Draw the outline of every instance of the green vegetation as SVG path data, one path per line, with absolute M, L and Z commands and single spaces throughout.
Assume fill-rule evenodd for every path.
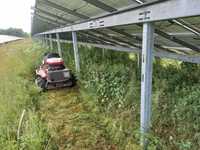
M 35 150 L 113 150 L 140 150 L 139 144 L 140 94 L 140 69 L 135 54 L 131 54 L 80 46 L 81 72 L 77 75 L 79 79 L 78 86 L 71 89 L 65 89 L 50 91 L 41 94 L 34 84 L 34 73 L 35 67 L 40 63 L 42 55 L 47 49 L 42 47 L 37 43 L 33 43 L 29 40 L 15 42 L 0 48 L 1 52 L 0 76 L 1 80 L 0 89 L 0 109 L 1 113 L 0 120 L 0 149 L 10 150 L 14 149 Z M 200 121 L 199 117 L 200 113 L 200 65 L 185 63 L 164 59 L 154 59 L 153 86 L 153 108 L 151 133 L 148 136 L 150 143 L 149 149 L 191 150 L 198 150 L 200 146 Z M 74 70 L 74 58 L 73 49 L 71 44 L 63 44 L 64 56 L 67 66 Z M 23 120 L 20 135 L 20 140 L 17 140 L 17 129 L 21 114 L 23 109 L 27 109 Z
M 38 45 L 32 43 L 30 39 L 25 41 L 15 42 L 11 44 L 0 47 L 0 56 L 1 60 L 0 69 L 0 77 L 1 81 L 0 88 L 0 113 L 1 111 L 0 120 L 0 149 L 3 150 L 30 149 L 28 150 L 44 149 L 49 135 L 47 129 L 45 125 L 38 116 L 37 111 L 37 101 L 41 100 L 42 96 L 39 94 L 39 90 L 34 86 L 33 81 L 33 74 L 35 61 L 39 58 L 42 52 L 39 49 Z M 20 118 L 23 109 L 27 109 L 26 110 L 25 116 L 22 124 L 22 128 L 20 134 L 20 139 L 17 140 L 17 131 L 18 125 Z
M 0 35 L 8 35 L 20 37 L 28 37 L 29 36 L 28 33 L 24 32 L 22 29 L 14 28 L 9 28 L 7 29 L 0 29 Z
M 96 117 L 101 115 L 100 123 L 104 122 L 104 128 L 110 141 L 119 149 L 124 149 L 128 145 L 131 147 L 135 143 L 139 143 L 139 133 L 138 135 L 139 125 L 140 91 L 140 66 L 138 68 L 137 57 L 133 54 L 103 50 L 97 48 L 83 47 L 79 47 L 81 63 L 80 86 L 80 90 L 83 97 L 91 105 L 91 107 L 95 112 Z M 200 107 L 200 66 L 196 64 L 192 64 L 165 59 L 155 59 L 154 63 L 153 84 L 153 98 L 152 131 L 148 136 L 150 140 L 150 149 L 176 149 L 185 150 L 189 149 L 196 150 L 200 147 L 200 121 L 199 117 Z M 68 45 L 68 47 L 64 46 L 65 50 L 64 56 L 68 63 L 73 67 L 74 65 L 72 45 Z M 87 95 L 90 95 L 89 102 L 88 101 Z

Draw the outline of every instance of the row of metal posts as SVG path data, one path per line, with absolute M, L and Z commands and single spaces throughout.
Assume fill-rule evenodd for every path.
M 141 115 L 140 120 L 141 146 L 146 150 L 148 145 L 148 140 L 146 136 L 149 132 L 151 125 L 151 103 L 152 83 L 152 64 L 153 58 L 154 38 L 154 28 L 153 23 L 144 23 L 143 26 L 143 35 L 142 50 L 141 59 L 142 63 L 141 70 L 141 104 L 140 113 Z M 77 39 L 77 35 L 75 31 L 72 32 L 74 54 L 76 69 L 77 72 L 80 72 L 80 61 L 78 47 Z M 61 57 L 62 57 L 62 53 L 61 49 L 59 33 L 56 33 L 57 43 L 58 52 Z M 53 49 L 52 35 L 50 34 L 49 33 L 50 48 Z M 46 34 L 44 38 L 45 44 L 46 45 L 48 45 L 47 35 Z

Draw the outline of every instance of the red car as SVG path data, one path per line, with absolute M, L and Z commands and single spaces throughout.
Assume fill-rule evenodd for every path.
M 56 53 L 46 53 L 43 60 L 42 64 L 36 71 L 36 84 L 41 88 L 44 90 L 59 88 L 66 87 L 71 87 L 75 85 L 76 84 L 76 80 L 70 69 L 69 69 L 64 66 L 64 62 L 62 58 Z

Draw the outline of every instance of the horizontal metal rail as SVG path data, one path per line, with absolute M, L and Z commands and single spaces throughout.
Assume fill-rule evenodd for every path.
M 86 21 L 80 23 L 76 23 L 65 27 L 52 30 L 38 34 L 47 34 L 61 32 L 66 32 L 84 30 L 101 28 L 117 26 L 121 25 L 125 25 L 139 23 L 149 22 L 174 19 L 186 17 L 199 16 L 200 14 L 200 1 L 198 0 L 191 0 L 189 3 L 188 0 L 166 0 L 164 1 L 160 1 L 152 3 L 146 3 L 133 8 L 122 11 L 121 11 L 93 19 L 90 19 Z
M 178 54 L 173 53 L 165 51 L 161 51 L 161 50 L 159 51 L 154 51 L 153 54 L 155 57 L 164 58 L 173 59 L 177 60 L 191 63 L 195 63 L 200 64 L 200 57 L 198 56 L 193 56 Z M 137 48 L 131 48 L 119 46 L 106 45 L 90 43 L 80 42 L 77 43 L 80 45 L 84 45 L 100 48 L 111 50 L 119 51 L 124 52 L 130 52 L 137 53 L 141 53 L 141 50 Z M 72 43 L 72 41 L 64 40 L 60 40 L 61 43 Z M 52 40 L 55 42 L 58 40 L 54 39 Z

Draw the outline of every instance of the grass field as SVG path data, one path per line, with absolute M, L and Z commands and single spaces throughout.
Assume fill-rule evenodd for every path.
M 0 57 L 1 61 L 0 66 L 0 76 L 1 80 L 0 89 L 0 109 L 1 113 L 0 122 L 1 127 L 0 134 L 0 149 L 10 150 L 21 149 L 35 150 L 48 149 L 58 149 L 62 150 L 67 149 L 71 149 L 75 150 L 80 149 L 89 149 L 114 150 L 118 148 L 109 139 L 108 133 L 104 128 L 106 123 L 100 121 L 105 121 L 102 115 L 100 117 L 91 105 L 90 107 L 88 102 L 83 100 L 78 86 L 72 89 L 65 89 L 41 94 L 34 83 L 34 71 L 36 67 L 41 61 L 41 57 L 46 49 L 31 41 L 30 39 L 14 42 L 0 47 Z M 20 117 L 24 109 L 26 110 L 25 116 L 22 125 L 20 135 L 20 139 L 17 139 L 17 130 Z M 87 96 L 86 98 L 91 98 Z
M 0 46 L 0 113 L 0 149 L 5 150 L 14 150 L 18 149 L 23 150 L 139 150 L 139 116 L 140 94 L 140 68 L 137 67 L 137 61 L 133 54 L 119 53 L 84 47 L 80 47 L 81 67 L 83 68 L 79 77 L 79 81 L 77 86 L 73 88 L 56 90 L 41 93 L 34 83 L 34 76 L 36 67 L 40 64 L 44 52 L 49 50 L 30 39 L 27 39 Z M 200 106 L 200 70 L 199 65 L 190 64 L 167 60 L 163 60 L 157 59 L 154 63 L 153 94 L 153 112 L 151 132 L 148 136 L 150 143 L 149 149 L 178 150 L 198 150 L 200 143 L 200 122 L 199 118 Z M 73 53 L 71 45 L 63 45 L 64 53 L 64 58 L 68 66 L 73 69 L 74 67 Z M 20 130 L 19 139 L 17 137 L 18 126 L 21 114 L 25 109 L 25 113 Z
M 42 52 L 40 47 L 36 44 L 32 43 L 31 39 L 27 39 L 21 41 L 13 42 L 0 47 L 0 57 L 1 61 L 0 66 L 0 76 L 1 80 L 0 89 L 0 108 L 1 114 L 0 123 L 1 127 L 0 134 L 0 149 L 10 150 L 23 149 L 44 149 L 48 139 L 49 135 L 47 126 L 41 120 L 37 112 L 38 101 L 43 98 L 34 84 L 34 71 L 37 60 L 40 56 Z M 26 111 L 22 126 L 19 139 L 17 139 L 17 130 L 19 121 L 23 110 L 27 110 Z

